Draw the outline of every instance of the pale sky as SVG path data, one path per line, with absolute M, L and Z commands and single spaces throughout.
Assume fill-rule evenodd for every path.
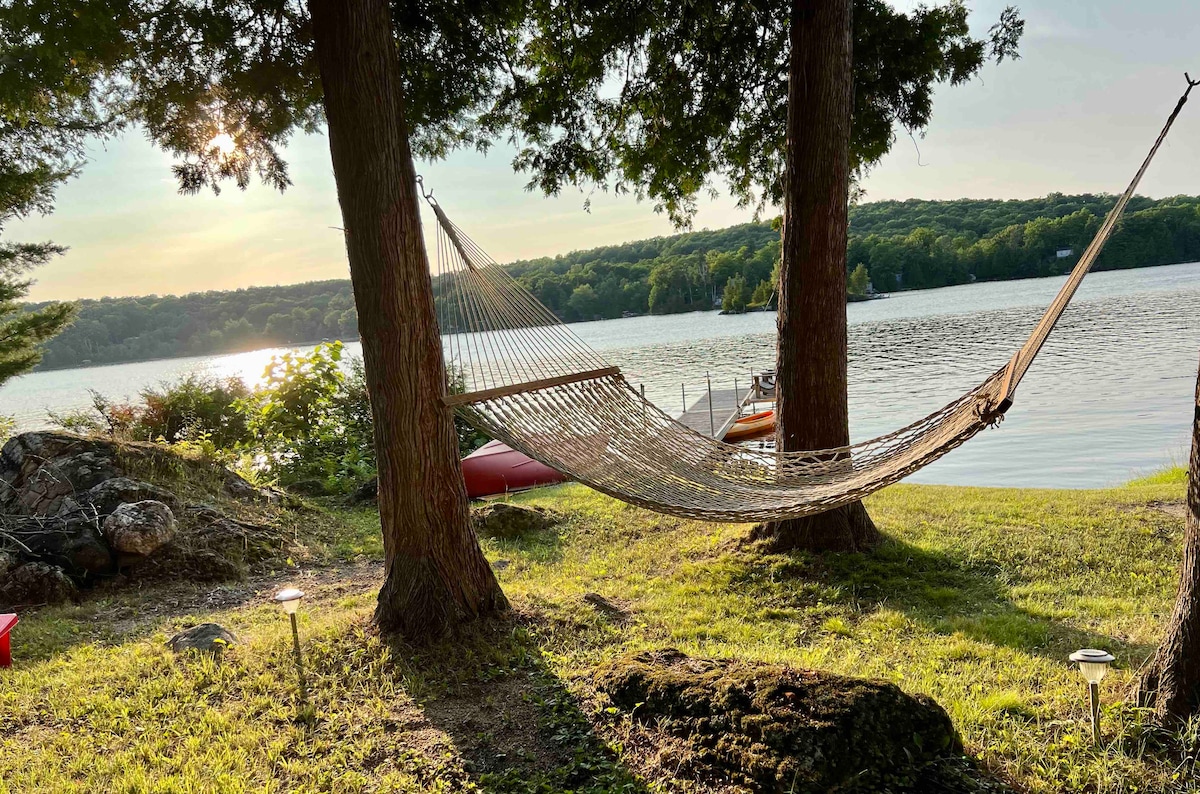
M 866 199 L 1030 198 L 1052 192 L 1119 192 L 1127 183 L 1182 90 L 1185 69 L 1200 78 L 1200 3 L 1193 0 L 1016 0 L 1027 23 L 1020 61 L 985 67 L 979 78 L 965 85 L 938 89 L 928 135 L 914 144 L 902 131 L 893 150 L 865 181 Z M 32 300 L 175 293 L 348 277 L 340 219 L 325 138 L 316 135 L 295 140 L 286 152 L 295 186 L 281 195 L 257 183 L 244 193 L 228 185 L 220 195 L 178 196 L 169 158 L 133 130 L 119 140 L 94 148 L 83 175 L 60 190 L 56 214 L 9 225 L 8 240 L 51 240 L 70 246 L 70 252 L 38 271 Z M 572 191 L 552 200 L 522 190 L 527 177 L 511 172 L 511 150 L 497 145 L 488 156 L 459 151 L 443 162 L 417 165 L 451 217 L 499 262 L 546 255 L 672 233 L 671 224 L 648 204 L 595 192 L 590 213 L 583 211 L 585 195 Z M 1146 195 L 1200 194 L 1200 93 L 1196 94 L 1139 190 Z M 693 228 L 717 228 L 749 220 L 751 215 L 723 198 L 703 203 Z M 1007 2 L 970 2 L 975 27 L 985 30 Z

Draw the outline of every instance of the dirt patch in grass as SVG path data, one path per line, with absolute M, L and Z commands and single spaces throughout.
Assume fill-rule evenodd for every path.
M 1187 506 L 1185 501 L 1181 500 L 1179 501 L 1153 501 L 1146 504 L 1146 507 L 1162 512 L 1173 518 L 1181 520 L 1185 520 L 1187 515 Z

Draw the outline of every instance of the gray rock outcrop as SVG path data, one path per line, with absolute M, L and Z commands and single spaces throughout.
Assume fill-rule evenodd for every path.
M 271 556 L 287 543 L 282 534 L 272 528 L 237 520 L 214 507 L 189 504 L 167 488 L 140 480 L 138 476 L 163 475 L 165 483 L 180 483 L 181 492 L 261 504 L 286 504 L 280 493 L 257 487 L 216 463 L 180 455 L 162 446 L 46 431 L 24 433 L 8 440 L 0 450 L 0 607 L 53 603 L 75 595 L 77 587 L 92 587 L 99 579 L 124 574 L 177 577 L 184 573 L 192 579 L 221 579 L 240 576 L 248 565 Z

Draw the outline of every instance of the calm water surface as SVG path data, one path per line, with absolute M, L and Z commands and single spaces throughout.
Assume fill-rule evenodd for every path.
M 920 482 L 1011 486 L 1096 487 L 1118 483 L 1169 464 L 1186 462 L 1200 339 L 1200 267 L 1200 263 L 1090 275 L 1024 382 L 1001 428 L 988 431 L 910 479 Z M 1004 362 L 1022 342 L 1064 279 L 1055 278 L 962 286 L 897 294 L 886 299 L 849 305 L 851 431 L 855 441 L 889 432 L 929 413 L 975 385 Z M 630 382 L 645 384 L 647 396 L 670 414 L 681 411 L 681 383 L 694 399 L 710 373 L 714 387 L 744 386 L 752 372 L 774 365 L 775 314 L 761 313 L 725 317 L 705 312 L 575 324 L 574 333 L 623 370 Z M 275 350 L 34 373 L 0 387 L 0 413 L 16 416 L 22 429 L 44 426 L 49 412 L 86 406 L 89 388 L 116 399 L 135 397 L 140 389 L 198 371 L 257 380 Z M 357 356 L 360 346 L 348 343 L 346 352 Z

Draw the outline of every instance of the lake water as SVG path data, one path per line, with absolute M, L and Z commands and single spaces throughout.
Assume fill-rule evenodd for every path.
M 1200 340 L 1200 263 L 1091 274 L 1023 383 L 1005 421 L 909 479 L 920 482 L 1004 486 L 1097 487 L 1114 484 L 1187 459 Z M 1054 278 L 962 286 L 894 294 L 886 299 L 849 305 L 851 432 L 855 442 L 888 432 L 927 414 L 961 394 L 1003 364 L 1024 339 L 1064 279 Z M 681 383 L 691 400 L 700 395 L 708 372 L 715 387 L 746 386 L 751 373 L 774 365 L 775 314 L 759 313 L 723 317 L 711 312 L 574 324 L 574 333 L 623 370 L 630 383 L 645 385 L 647 396 L 672 415 L 682 409 Z M 29 374 L 0 388 L 0 414 L 15 415 L 22 429 L 47 425 L 47 410 L 62 411 L 86 406 L 89 388 L 116 399 L 135 397 L 139 390 L 199 370 L 257 380 L 276 349 L 241 354 L 175 359 Z M 347 352 L 356 356 L 360 346 L 348 343 Z

